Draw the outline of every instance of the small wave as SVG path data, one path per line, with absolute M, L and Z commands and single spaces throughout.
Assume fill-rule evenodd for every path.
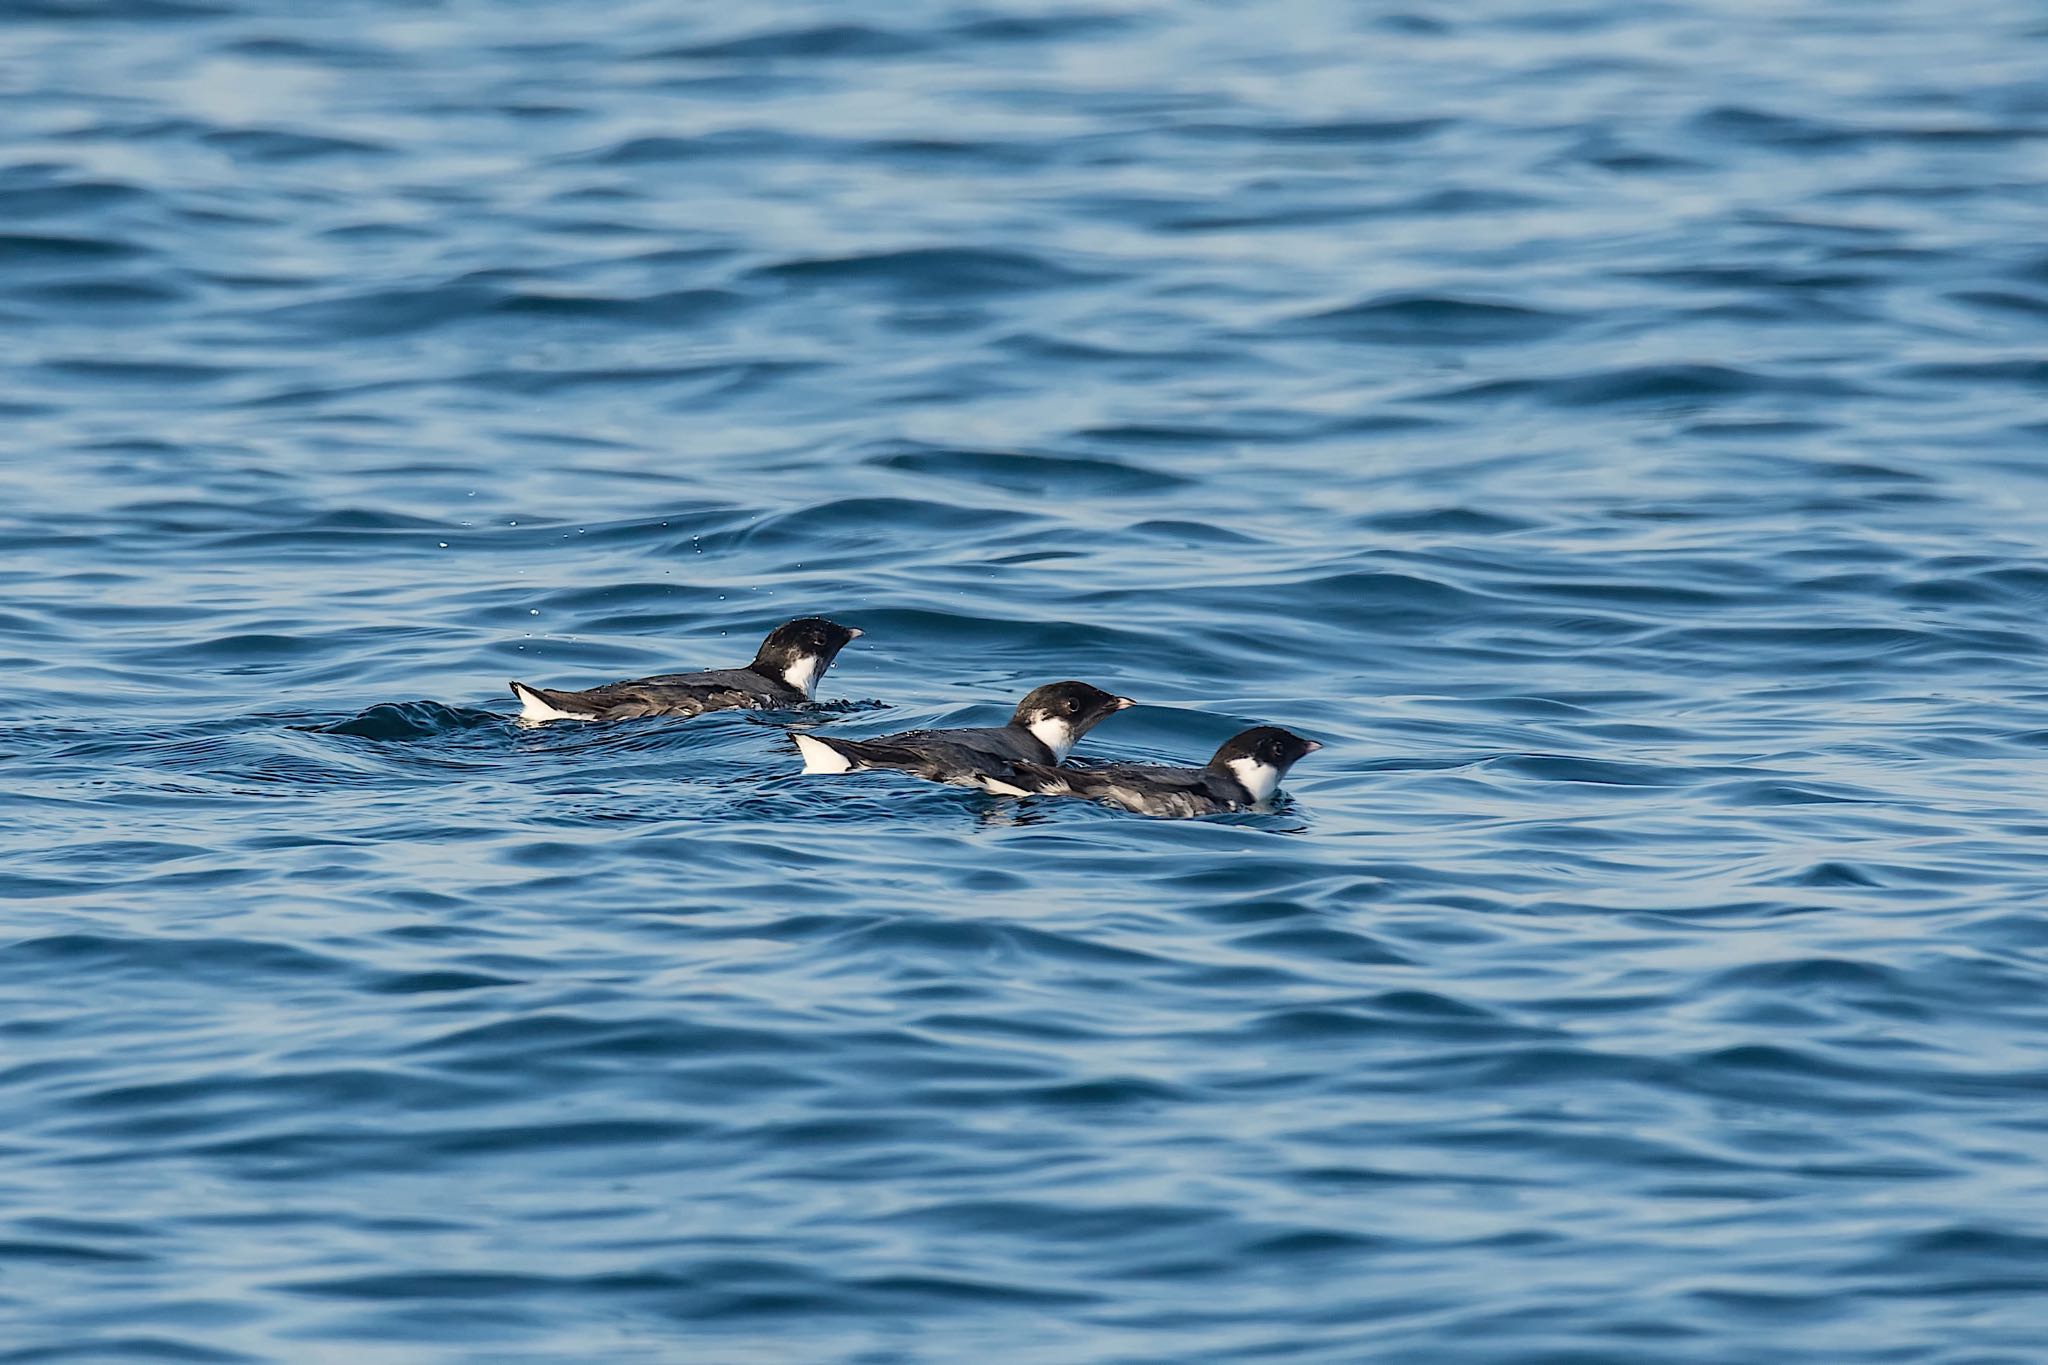
M 461 375 L 456 383 L 493 392 L 552 395 L 594 390 L 691 385 L 699 390 L 698 402 L 717 394 L 735 395 L 820 368 L 819 362 L 788 359 L 740 359 L 678 364 L 633 364 L 484 369 Z
M 919 475 L 947 477 L 1019 493 L 1062 496 L 1158 494 L 1190 482 L 1180 476 L 1122 462 L 1096 458 L 1031 455 L 969 450 L 915 450 L 870 456 L 867 463 Z
M 1821 150 L 1845 147 L 1858 141 L 1858 132 L 1839 124 L 1740 105 L 1720 105 L 1695 115 L 1690 122 L 1694 132 L 1711 139 L 1805 150 Z
M 574 163 L 624 167 L 643 167 L 724 157 L 763 158 L 822 155 L 832 150 L 823 140 L 799 138 L 782 131 L 763 129 L 726 129 L 693 136 L 657 134 L 631 138 L 568 158 Z
M 88 215 L 149 200 L 148 191 L 125 181 L 82 179 L 55 180 L 18 167 L 0 173 L 0 210 L 10 222 L 21 223 L 37 219 Z M 0 237 L 0 260 L 18 251 L 33 254 L 100 256 L 132 254 L 134 248 L 103 242 L 98 245 L 116 247 L 113 251 L 96 251 L 91 238 L 55 239 L 68 245 L 39 245 L 33 235 L 8 234 Z
M 22 940 L 0 949 L 0 966 L 12 974 L 27 968 L 70 970 L 86 965 L 101 977 L 128 979 L 151 976 L 218 980 L 249 977 L 308 978 L 345 974 L 349 969 L 341 960 L 287 944 L 235 938 L 180 938 L 162 935 L 136 936 L 83 933 L 63 933 Z
M 790 26 L 770 28 L 746 35 L 665 49 L 649 54 L 650 60 L 789 60 L 845 58 L 883 58 L 916 54 L 925 50 L 927 43 L 913 35 L 858 23 L 827 23 L 808 26 Z
M 1179 136 L 1199 138 L 1242 139 L 1279 144 L 1365 145 L 1426 139 L 1453 126 L 1456 121 L 1446 117 L 1423 117 L 1419 118 L 1367 119 L 1266 123 L 1194 122 L 1177 125 L 1173 131 Z
M 104 237 L 12 232 L 0 234 L 0 269 L 21 266 L 44 268 L 51 264 L 76 261 L 97 261 L 130 259 L 143 254 L 144 249 L 126 241 Z
M 868 497 L 834 500 L 764 519 L 730 534 L 731 543 L 755 545 L 846 542 L 891 543 L 908 527 L 923 527 L 930 533 L 944 537 L 1013 529 L 1030 523 L 1027 514 L 925 499 Z
M 380 157 L 390 155 L 392 149 L 379 143 L 330 135 L 278 129 L 252 128 L 214 131 L 203 134 L 201 141 L 241 158 L 256 162 L 289 164 L 321 159 L 344 157 Z
M 232 5 L 205 3 L 201 0 L 111 0 L 108 4 L 94 0 L 10 0 L 10 15 L 33 19 L 105 23 L 183 21 L 229 17 L 236 12 Z
M 1777 395 L 1813 397 L 1847 397 L 1861 392 L 1860 385 L 1822 375 L 1775 375 L 1712 364 L 1664 364 L 1627 367 L 1604 372 L 1550 377 L 1494 380 L 1428 395 L 1431 401 L 1466 402 L 1528 397 L 1558 407 L 1581 408 L 1662 403 L 1692 404 L 1724 399 Z
M 1443 295 L 1410 294 L 1386 296 L 1300 317 L 1290 324 L 1295 331 L 1349 340 L 1397 345 L 1484 345 L 1528 341 L 1551 335 L 1572 325 L 1572 319 L 1561 314 L 1510 304 Z
M 509 725 L 507 716 L 471 708 L 454 707 L 428 700 L 376 704 L 348 719 L 310 728 L 316 732 L 383 741 L 409 741 L 491 726 Z
M 1100 278 L 1095 272 L 1051 261 L 1037 254 L 1002 249 L 933 247 L 785 261 L 756 268 L 751 277 L 791 284 L 860 284 L 881 286 L 910 298 L 1004 293 L 1073 287 Z

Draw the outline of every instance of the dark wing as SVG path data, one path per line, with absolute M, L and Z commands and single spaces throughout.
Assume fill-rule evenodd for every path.
M 721 669 L 654 675 L 628 681 L 639 684 L 716 687 L 742 691 L 755 691 L 764 696 L 792 694 L 794 690 L 781 683 L 748 669 Z
M 976 752 L 990 761 L 1053 764 L 1053 755 L 1045 745 L 1027 731 L 1014 726 L 920 730 L 884 736 L 872 743 L 902 747 L 939 747 Z
M 979 737 L 996 731 L 924 731 L 893 735 L 870 741 L 831 740 L 829 745 L 861 767 L 903 771 L 931 781 L 989 789 L 992 785 L 1019 791 L 1011 777 L 1016 761 L 994 747 L 979 741 Z
M 748 670 L 716 670 L 690 674 L 671 674 L 613 683 L 582 691 L 533 690 L 556 708 L 612 720 L 659 716 L 691 717 L 712 710 L 765 708 L 794 704 L 802 698 L 795 690 Z
M 1055 768 L 1032 764 L 1015 765 L 1015 784 L 1034 794 L 1075 796 L 1154 816 L 1183 817 L 1213 814 L 1233 809 L 1235 803 L 1214 787 L 1209 773 L 1202 769 L 1155 765 L 1118 764 L 1086 769 Z

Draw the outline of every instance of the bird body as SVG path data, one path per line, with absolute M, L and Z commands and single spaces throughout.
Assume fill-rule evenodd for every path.
M 1184 818 L 1260 808 L 1268 803 L 1294 762 L 1323 746 L 1278 727 L 1262 726 L 1246 730 L 1226 741 L 1202 768 L 1124 764 L 1075 769 L 1029 763 L 1014 765 L 1004 779 L 1021 794 L 1078 797 L 1157 817 Z
M 863 632 L 816 617 L 797 619 L 778 627 L 765 638 L 753 662 L 743 668 L 665 674 L 610 683 L 584 690 L 550 689 L 514 681 L 509 685 L 522 704 L 521 720 L 535 723 L 557 720 L 619 720 L 655 716 L 693 717 L 708 711 L 732 709 L 771 709 L 801 705 L 811 699 L 816 685 L 844 645 Z
M 933 781 L 1022 794 L 1006 777 L 1020 764 L 1052 769 L 1065 760 L 1074 743 L 1107 716 L 1136 703 L 1084 683 L 1068 681 L 1036 688 L 1017 705 L 1010 722 L 1004 726 L 914 730 L 867 740 L 850 740 L 811 734 L 793 736 L 809 773 L 841 773 L 864 769 L 887 769 L 906 772 Z

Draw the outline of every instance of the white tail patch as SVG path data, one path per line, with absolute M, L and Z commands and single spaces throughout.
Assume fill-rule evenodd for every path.
M 1029 724 L 1028 730 L 1053 753 L 1054 764 L 1063 763 L 1074 745 L 1076 738 L 1073 727 L 1065 718 L 1045 716 Z
M 805 762 L 802 772 L 834 774 L 852 771 L 855 765 L 850 759 L 825 742 L 808 735 L 797 734 L 792 736 Z
M 591 721 L 595 716 L 564 711 L 550 704 L 530 689 L 515 681 L 511 686 L 522 705 L 519 720 L 535 723 L 558 720 Z
M 1282 774 L 1281 770 L 1256 758 L 1247 756 L 1229 760 L 1228 765 L 1240 783 L 1250 795 L 1254 804 L 1264 804 L 1278 787 Z

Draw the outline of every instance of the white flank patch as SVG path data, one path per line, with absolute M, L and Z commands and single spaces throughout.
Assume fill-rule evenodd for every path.
M 993 777 L 984 777 L 980 783 L 986 791 L 992 794 L 1019 797 L 1027 797 L 1035 793 Z
M 1264 804 L 1277 788 L 1282 775 L 1280 770 L 1255 758 L 1247 756 L 1230 760 L 1228 765 L 1251 796 L 1254 804 Z
M 1072 725 L 1067 720 L 1057 717 L 1045 717 L 1031 723 L 1027 729 L 1052 752 L 1055 764 L 1064 762 L 1076 740 Z
M 802 772 L 834 774 L 852 771 L 854 766 L 850 759 L 824 742 L 811 736 L 798 734 L 792 736 L 805 762 Z
M 538 723 L 547 721 L 564 720 L 591 721 L 595 716 L 564 711 L 549 704 L 542 698 L 521 684 L 513 683 L 512 688 L 523 705 L 519 718 L 523 721 Z
M 785 683 L 801 692 L 806 700 L 811 700 L 815 685 L 822 670 L 819 656 L 807 655 L 799 658 L 785 670 Z

